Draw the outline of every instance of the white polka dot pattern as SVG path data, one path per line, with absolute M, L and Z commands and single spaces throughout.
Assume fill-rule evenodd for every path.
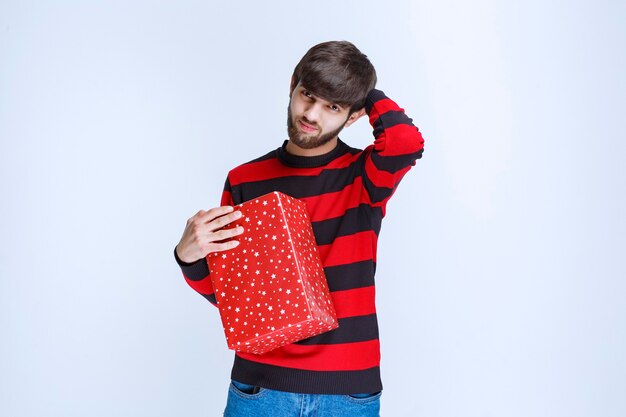
M 236 206 L 242 213 L 242 217 L 227 227 L 244 226 L 245 232 L 237 238 L 241 244 L 231 250 L 213 253 L 207 256 L 217 303 L 229 348 L 238 351 L 260 354 L 285 345 L 337 328 L 338 324 L 305 203 L 279 192 L 273 192 Z

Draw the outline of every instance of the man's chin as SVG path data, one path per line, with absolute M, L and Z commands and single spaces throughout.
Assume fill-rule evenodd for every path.
M 290 137 L 290 141 L 299 148 L 308 150 L 318 148 L 326 144 L 332 140 L 332 138 L 314 138 Z
M 296 129 L 292 129 L 294 130 L 288 132 L 289 134 L 289 139 L 292 143 L 300 148 L 305 149 L 313 149 L 320 146 L 320 138 L 316 135 L 307 135 L 300 132 Z

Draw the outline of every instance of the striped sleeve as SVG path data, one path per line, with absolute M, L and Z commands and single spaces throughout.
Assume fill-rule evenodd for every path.
M 386 96 L 382 91 L 374 89 L 368 95 L 365 107 L 371 125 L 373 129 L 374 143 L 365 149 L 365 154 L 363 184 L 372 205 L 384 207 L 394 192 L 401 179 L 423 154 L 424 140 L 418 128 L 413 125 L 412 121 L 397 104 Z
M 175 247 L 174 254 L 176 261 L 181 269 L 184 278 L 188 285 L 205 298 L 213 305 L 217 306 L 217 304 L 210 276 L 208 265 L 206 259 L 202 258 L 192 263 L 183 262 L 178 256 Z

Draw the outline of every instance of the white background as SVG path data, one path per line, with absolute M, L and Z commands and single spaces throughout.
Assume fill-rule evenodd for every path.
M 218 416 L 224 408 L 233 354 L 226 348 L 217 310 L 187 286 L 171 254 L 189 216 L 217 205 L 227 170 L 279 146 L 285 138 L 290 73 L 307 49 L 320 41 L 345 39 L 354 42 L 376 65 L 380 89 L 400 104 L 425 135 L 425 156 L 407 176 L 390 203 L 379 241 L 377 300 L 382 348 L 382 416 L 620 417 L 626 415 L 625 199 L 624 136 L 626 3 L 617 1 L 435 1 L 202 2 L 198 1 L 0 2 L 0 416 Z M 350 145 L 363 148 L 373 140 L 365 117 L 340 135 Z

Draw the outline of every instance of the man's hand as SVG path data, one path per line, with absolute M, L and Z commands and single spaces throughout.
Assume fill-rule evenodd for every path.
M 241 217 L 241 211 L 235 211 L 232 206 L 223 206 L 221 207 L 213 208 L 207 211 L 201 210 L 195 215 L 188 220 L 182 237 L 176 248 L 177 255 L 180 260 L 186 263 L 192 263 L 200 259 L 205 257 L 210 253 L 223 251 L 231 249 L 238 245 L 240 241 L 234 240 L 223 241 L 241 234 L 245 230 L 240 226 L 224 230 L 222 228 Z

